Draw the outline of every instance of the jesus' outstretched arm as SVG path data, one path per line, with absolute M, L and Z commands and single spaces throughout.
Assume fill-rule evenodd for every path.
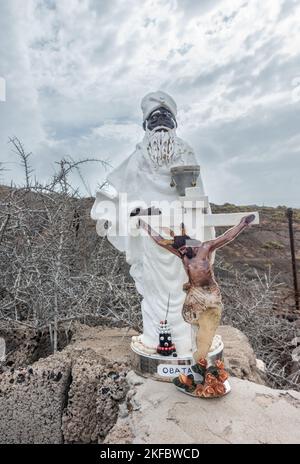
M 225 233 L 213 240 L 209 242 L 210 244 L 210 250 L 213 251 L 222 247 L 230 242 L 236 238 L 245 228 L 249 226 L 251 222 L 255 219 L 255 215 L 251 214 L 242 218 L 239 224 L 226 231 Z
M 152 227 L 143 220 L 139 218 L 139 226 L 143 228 L 152 238 L 157 244 L 174 254 L 182 259 L 182 257 L 179 251 L 173 247 L 172 246 L 171 242 L 172 244 L 173 240 L 164 239 L 161 235 L 156 232 Z

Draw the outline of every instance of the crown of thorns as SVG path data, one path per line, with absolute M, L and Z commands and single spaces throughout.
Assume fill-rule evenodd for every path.
M 191 238 L 190 236 L 186 234 L 186 232 L 184 224 L 182 222 L 181 227 L 181 235 L 175 235 L 173 231 L 171 229 L 170 234 L 172 238 L 173 239 L 165 239 L 164 242 L 165 245 L 171 245 L 173 248 L 178 249 L 184 246 L 193 247 L 199 246 L 200 241 Z

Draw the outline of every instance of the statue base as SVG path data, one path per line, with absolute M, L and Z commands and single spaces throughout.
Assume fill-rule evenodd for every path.
M 176 377 L 181 374 L 190 375 L 188 374 L 193 374 L 191 367 L 195 362 L 192 356 L 179 357 L 181 356 L 173 357 L 172 355 L 168 356 L 163 356 L 156 354 L 149 355 L 139 351 L 131 342 L 131 351 L 132 349 L 131 357 L 132 367 L 136 374 L 145 377 L 160 381 L 171 382 Z M 217 359 L 222 360 L 224 346 L 222 340 L 219 345 L 215 350 L 208 353 L 207 359 L 208 365 L 213 365 Z

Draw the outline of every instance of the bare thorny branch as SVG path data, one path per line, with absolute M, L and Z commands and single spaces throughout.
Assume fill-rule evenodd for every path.
M 4 187 L 1 191 L 0 204 L 0 317 L 4 320 L 11 319 L 21 324 L 26 324 L 39 328 L 47 326 L 51 327 L 54 352 L 57 348 L 57 334 L 59 322 L 73 316 L 79 317 L 87 313 L 95 314 L 101 293 L 95 302 L 86 291 L 90 286 L 91 274 L 82 272 L 86 267 L 85 261 L 90 259 L 91 252 L 85 235 L 88 212 L 81 206 L 79 192 L 72 187 L 69 178 L 73 170 L 89 161 L 100 161 L 95 159 L 75 161 L 63 159 L 59 164 L 59 170 L 43 186 L 31 177 L 33 171 L 29 163 L 31 153 L 26 153 L 22 143 L 15 137 L 10 139 L 14 151 L 21 159 L 25 175 L 25 188 Z M 96 250 L 99 243 L 94 239 Z M 72 280 L 75 276 L 80 278 L 76 281 Z
M 296 325 L 284 319 L 278 318 L 273 310 L 274 302 L 281 284 L 278 280 L 278 276 L 272 276 L 270 271 L 264 274 L 255 273 L 256 277 L 251 279 L 245 275 L 235 272 L 231 269 L 224 269 L 220 260 L 216 265 L 220 277 L 225 310 L 223 316 L 223 323 L 228 324 L 237 328 L 247 335 L 257 357 L 265 362 L 267 378 L 271 386 L 275 387 L 300 389 L 300 385 L 294 381 L 299 375 L 299 368 L 293 364 L 291 354 L 292 350 L 291 343 L 297 332 Z
M 25 184 L 27 189 L 30 189 L 31 185 L 31 175 L 33 171 L 29 164 L 29 159 L 31 155 L 31 151 L 30 153 L 26 153 L 22 143 L 21 142 L 17 137 L 12 137 L 14 138 L 9 138 L 9 142 L 13 145 L 14 149 L 14 153 L 18 155 L 20 158 L 24 169 L 25 177 Z

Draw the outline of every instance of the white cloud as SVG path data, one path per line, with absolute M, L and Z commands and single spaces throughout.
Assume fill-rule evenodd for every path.
M 54 161 L 68 154 L 76 158 L 92 155 L 110 159 L 115 166 L 131 152 L 142 135 L 140 101 L 146 92 L 160 88 L 170 92 L 178 103 L 179 134 L 188 140 L 199 155 L 211 199 L 218 202 L 286 204 L 300 206 L 299 188 L 294 174 L 300 166 L 298 129 L 299 123 L 298 81 L 300 74 L 299 38 L 300 6 L 296 0 L 205 0 L 198 2 L 191 0 L 70 0 L 1 0 L 0 37 L 3 52 L 0 64 L 0 73 L 7 81 L 7 103 L 0 102 L 0 140 L 1 160 L 12 162 L 7 140 L 10 135 L 18 135 L 34 154 L 34 161 L 41 176 L 46 176 Z M 93 190 L 104 173 L 94 167 L 85 170 Z M 6 180 L 13 176 L 19 182 L 20 171 L 16 168 L 6 174 Z

